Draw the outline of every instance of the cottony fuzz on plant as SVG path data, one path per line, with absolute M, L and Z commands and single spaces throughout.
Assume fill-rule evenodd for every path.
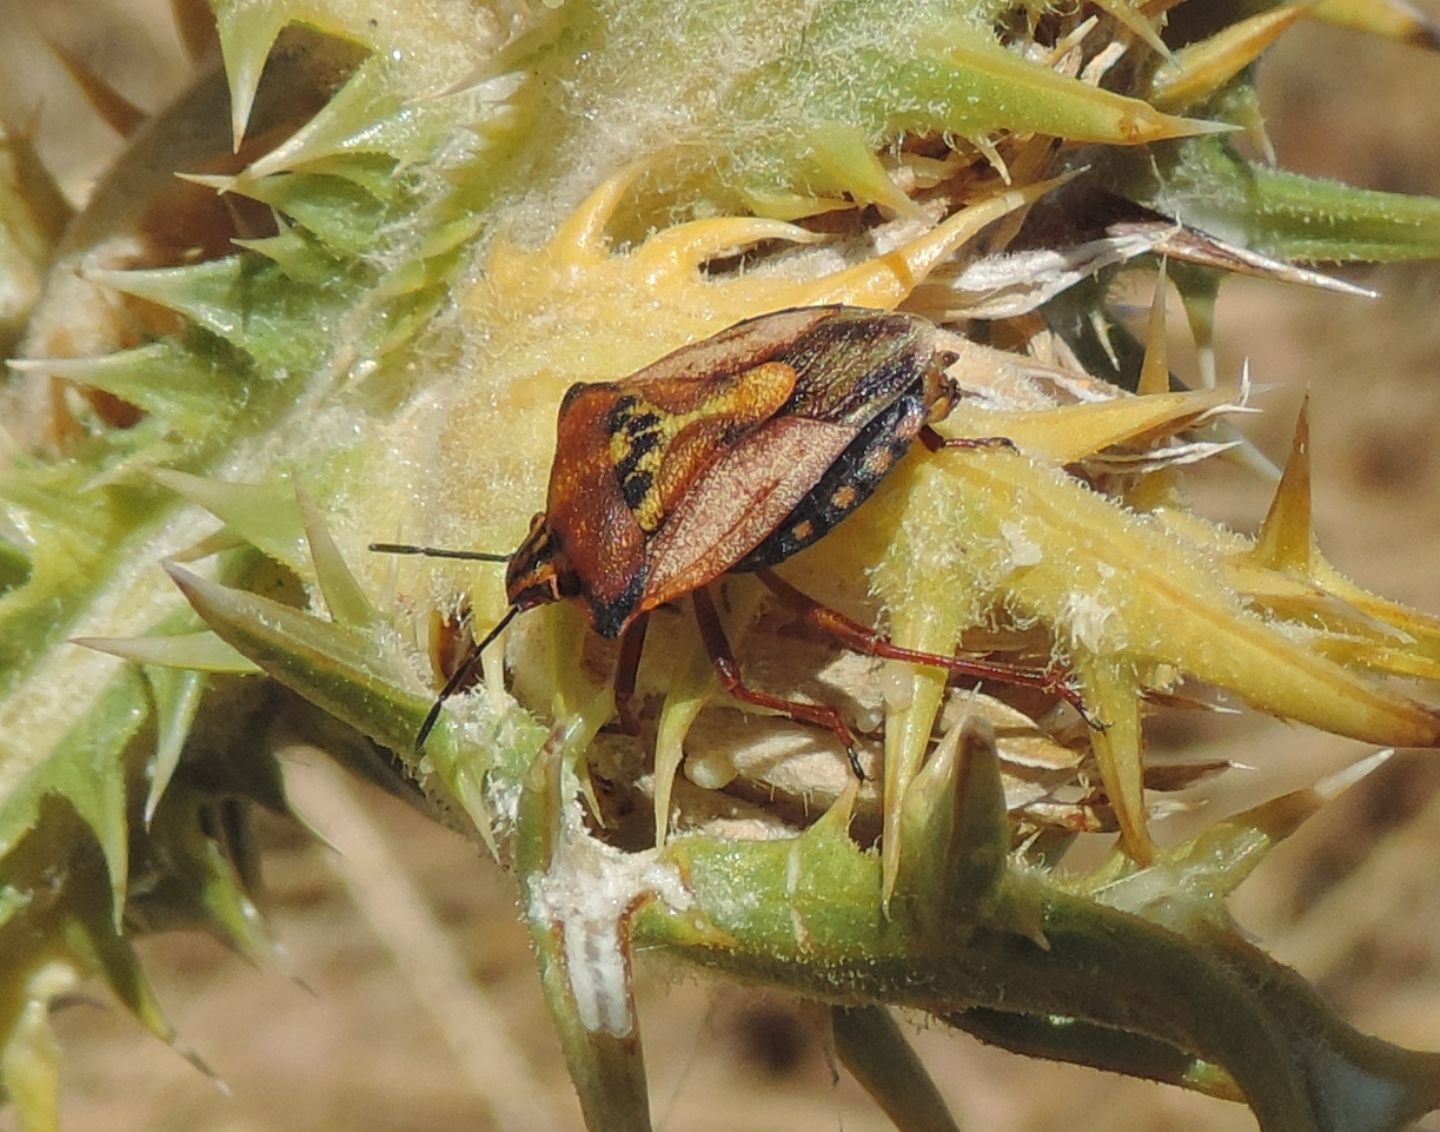
M 1233 422 L 1254 405 L 1241 375 L 1216 371 L 1209 317 L 1227 275 L 1344 289 L 1308 264 L 1433 257 L 1440 249 L 1440 202 L 1312 181 L 1269 164 L 1251 64 L 1296 20 L 1321 19 L 1420 42 L 1434 30 L 1391 1 L 974 0 L 478 3 L 472 0 L 219 0 L 174 4 L 196 79 L 170 109 L 144 122 L 72 59 L 127 146 L 74 213 L 15 122 L 4 133 L 0 247 L 9 374 L 0 399 L 0 1085 L 26 1131 L 56 1128 L 60 1087 L 49 1010 L 83 980 L 98 975 L 147 1028 L 176 1041 L 131 949 L 145 928 L 198 925 L 262 960 L 273 946 L 255 907 L 251 814 L 287 806 L 273 751 L 283 725 L 472 836 L 515 880 L 549 1007 L 590 1129 L 648 1129 L 650 1112 L 631 962 L 642 951 L 825 1005 L 839 1056 L 901 1129 L 955 1126 L 888 1008 L 903 1008 L 1017 1051 L 1168 1082 L 1245 1103 L 1266 1132 L 1398 1130 L 1440 1105 L 1440 1059 L 1362 1035 L 1230 924 L 1224 900 L 1268 850 L 1374 763 L 1211 823 L 1179 845 L 1151 835 L 1152 818 L 1198 781 L 1232 773 L 1224 759 L 1147 762 L 1144 733 L 1153 718 L 1228 704 L 1382 747 L 1440 747 L 1440 621 L 1360 589 L 1329 566 L 1312 534 L 1306 420 L 1252 538 L 1189 511 L 1182 488 L 1195 465 L 1223 459 L 1268 474 Z M 919 314 L 956 394 L 939 434 L 1008 440 L 966 450 L 912 445 L 852 516 L 776 566 L 780 581 L 907 649 L 1064 674 L 1064 687 L 1017 687 L 846 650 L 751 573 L 720 570 L 656 603 L 623 727 L 614 689 L 620 650 L 571 599 L 519 615 L 417 750 L 416 732 L 471 642 L 507 610 L 503 566 L 371 552 L 372 541 L 508 553 L 544 507 L 561 400 L 575 383 L 617 380 L 746 318 L 829 304 Z M 747 685 L 775 697 L 835 707 L 857 734 L 858 777 L 835 734 L 726 695 L 690 608 L 711 602 Z M 697 474 L 739 434 L 720 416 L 650 421 Z M 1200 382 L 1186 389 L 1167 363 L 1164 291 L 1173 284 L 1197 339 Z M 1120 320 L 1111 283 L 1126 268 L 1159 273 L 1150 320 Z M 562 454 L 608 473 L 636 454 L 600 423 Z M 568 550 L 610 562 L 625 531 L 586 513 Z M 735 473 L 747 491 L 790 470 L 778 456 L 752 449 Z M 1112 851 L 1082 867 L 1065 859 L 1081 833 L 1109 835 Z M 815 474 L 802 497 L 847 485 Z

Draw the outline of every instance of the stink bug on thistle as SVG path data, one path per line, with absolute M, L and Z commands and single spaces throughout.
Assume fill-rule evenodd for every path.
M 473 645 L 445 684 L 416 737 L 421 747 L 449 697 L 464 684 L 484 650 L 517 614 L 551 601 L 581 602 L 596 633 L 622 642 L 615 687 L 616 709 L 627 730 L 636 728 L 629 710 L 648 612 L 690 594 L 704 643 L 724 688 L 734 698 L 827 728 L 841 738 L 859 774 L 854 732 L 834 708 L 776 697 L 744 685 L 706 586 L 726 572 L 752 572 L 802 618 L 860 653 L 939 667 L 959 675 L 1044 688 L 1083 709 L 1060 671 L 912 651 L 806 597 L 768 569 L 822 537 L 864 501 L 918 438 L 928 449 L 1012 446 L 1002 437 L 945 440 L 929 426 L 947 415 L 958 390 L 943 371 L 955 358 L 934 348 L 934 325 L 917 316 L 841 306 L 790 309 L 741 322 L 706 340 L 683 347 L 626 379 L 571 386 L 561 402 L 545 512 L 536 515 L 526 538 L 511 556 L 377 543 L 372 551 L 506 562 L 508 611 L 483 639 Z

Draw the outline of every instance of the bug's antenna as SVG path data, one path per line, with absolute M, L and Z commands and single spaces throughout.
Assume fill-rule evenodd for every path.
M 469 560 L 504 563 L 510 561 L 512 555 L 489 552 L 457 550 L 407 544 L 387 543 L 371 543 L 368 547 L 369 551 L 401 555 L 414 555 L 437 558 Z
M 520 607 L 512 605 L 498 623 L 494 625 L 484 638 L 469 649 L 463 660 L 443 686 L 416 735 L 415 748 L 417 752 L 422 749 L 429 734 L 437 723 L 446 700 L 453 695 L 466 680 L 484 651 L 520 611 Z

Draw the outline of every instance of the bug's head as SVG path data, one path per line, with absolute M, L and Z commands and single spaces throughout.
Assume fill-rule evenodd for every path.
M 506 593 L 511 606 L 519 611 L 571 597 L 578 591 L 570 582 L 570 573 L 564 566 L 559 547 L 544 513 L 538 513 L 532 519 L 530 531 L 510 559 L 506 575 Z

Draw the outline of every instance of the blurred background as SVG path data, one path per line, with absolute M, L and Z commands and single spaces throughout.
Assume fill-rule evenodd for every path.
M 293 825 L 266 820 L 268 910 L 286 949 L 288 970 L 257 970 L 206 938 L 170 935 L 140 945 L 162 1001 L 184 1039 L 226 1083 L 228 1095 L 98 995 L 56 1018 L 64 1048 L 64 1123 L 69 1132 L 220 1130 L 227 1132 L 579 1128 L 578 1109 L 543 1005 L 509 882 L 468 844 L 389 799 L 338 778 L 321 759 L 297 752 L 288 770 L 296 805 L 333 846 L 328 848 Z M 1354 270 L 1347 276 L 1382 293 L 1371 301 L 1240 279 L 1225 288 L 1219 310 L 1222 373 L 1233 378 L 1247 358 L 1263 412 L 1242 424 L 1261 451 L 1283 462 L 1301 397 L 1310 393 L 1316 522 L 1323 552 L 1358 584 L 1440 614 L 1440 265 Z M 1404 752 L 1308 824 L 1246 883 L 1232 905 L 1243 926 L 1313 981 L 1363 1030 L 1415 1048 L 1440 1049 L 1440 755 Z M 823 1012 L 662 968 L 640 957 L 640 1004 L 657 1126 L 664 1130 L 878 1130 L 892 1127 L 829 1057 Z M 1305 24 L 1291 31 L 1261 67 L 1262 102 L 1282 166 L 1378 189 L 1440 194 L 1440 55 Z M 163 0 L 0 0 L 0 113 L 11 126 L 28 126 L 71 199 L 81 201 L 120 143 L 87 106 L 50 44 L 62 46 L 144 110 L 157 110 L 181 90 L 190 72 Z M 1010 1132 L 1064 1127 L 1072 1132 L 1253 1129 L 1246 1109 L 1086 1070 L 1026 1060 L 932 1027 L 915 1040 L 965 1128 Z M 1205 816 L 1303 785 L 1365 753 L 1352 743 L 1247 715 L 1210 722 L 1185 740 L 1237 761 Z M 1265 512 L 1270 488 L 1222 466 L 1197 477 L 1196 508 L 1238 530 L 1254 531 Z

